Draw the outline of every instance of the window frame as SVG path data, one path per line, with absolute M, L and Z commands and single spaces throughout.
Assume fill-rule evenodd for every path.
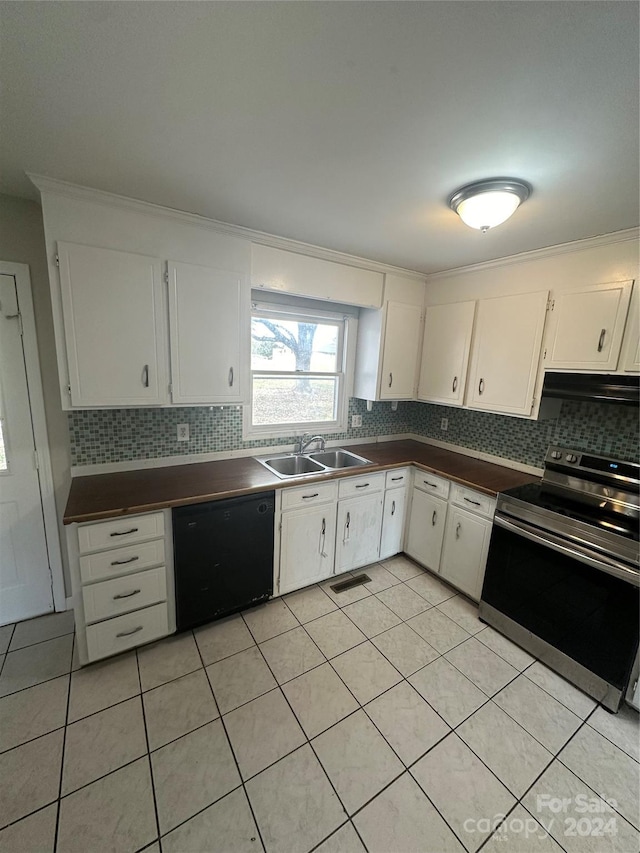
M 249 403 L 243 407 L 243 440 L 259 440 L 271 438 L 292 437 L 305 433 L 328 434 L 346 431 L 348 422 L 348 402 L 352 392 L 355 358 L 356 316 L 342 312 L 303 307 L 294 303 L 258 302 L 253 301 L 251 307 L 250 321 L 259 316 L 292 321 L 308 321 L 325 322 L 339 327 L 335 372 L 310 371 L 301 373 L 281 371 L 254 370 L 249 364 Z M 307 422 L 289 422 L 285 424 L 254 425 L 252 421 L 254 376 L 305 376 L 311 378 L 337 378 L 336 418 L 331 421 Z M 251 327 L 248 332 L 251 338 Z

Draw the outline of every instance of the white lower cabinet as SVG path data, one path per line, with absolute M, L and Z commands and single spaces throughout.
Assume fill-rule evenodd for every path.
M 474 599 L 479 600 L 481 592 L 488 549 L 492 526 L 492 521 L 474 514 L 466 510 L 451 506 L 448 515 L 442 556 L 440 564 L 440 573 L 443 578 Z
M 353 498 L 340 501 L 338 505 L 335 570 L 337 574 L 375 562 L 379 559 L 380 540 L 382 524 L 383 497 L 380 492 L 363 497 Z
M 385 491 L 383 511 L 379 559 L 385 559 L 393 556 L 403 550 L 406 497 L 406 488 L 394 488 Z
M 413 492 L 409 526 L 405 548 L 405 552 L 414 559 L 431 570 L 437 572 L 439 567 L 447 513 L 447 501 L 427 493 L 415 486 Z
M 327 578 L 333 573 L 334 563 L 336 528 L 336 501 L 323 505 L 283 511 L 281 526 L 280 573 L 279 591 L 283 594 L 317 582 Z

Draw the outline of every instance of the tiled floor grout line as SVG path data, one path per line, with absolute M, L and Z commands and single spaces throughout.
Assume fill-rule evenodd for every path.
M 138 654 L 136 649 L 135 657 L 139 688 L 140 688 L 139 699 L 141 707 L 146 747 L 147 751 L 146 755 L 151 786 L 157 835 L 158 846 L 161 853 L 162 847 L 159 818 L 154 776 L 151 755 L 144 700 L 142 690 L 142 684 Z
M 75 627 L 70 631 L 66 631 L 62 634 L 56 635 L 32 642 L 25 645 L 14 648 L 8 647 L 6 654 L 12 654 L 16 652 L 24 651 L 26 649 L 45 643 L 50 642 L 72 634 L 75 636 Z M 17 623 L 14 627 L 14 631 L 12 635 L 12 640 L 15 633 L 15 628 L 17 625 L 23 623 Z
M 69 672 L 68 679 L 66 705 L 64 719 L 65 720 L 62 742 L 59 781 L 54 836 L 53 849 L 53 853 L 56 853 L 58 845 L 58 838 L 59 832 L 62 792 L 66 747 L 67 725 L 70 705 L 71 687 L 71 672 Z M 75 643 L 75 632 L 72 647 L 71 662 L 73 659 L 73 646 Z

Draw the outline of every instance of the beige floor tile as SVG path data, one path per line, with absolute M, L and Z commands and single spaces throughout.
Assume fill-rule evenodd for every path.
M 517 797 L 521 796 L 550 762 L 553 756 L 527 732 L 491 701 L 477 711 L 457 729 L 457 733 L 513 794 Z
M 589 725 L 633 758 L 640 761 L 640 716 L 637 711 L 624 703 L 617 714 L 613 715 L 602 707 L 598 707 L 588 721 Z
M 362 710 L 353 714 L 314 739 L 313 746 L 348 813 L 353 814 L 404 770 L 403 765 Z
M 174 636 L 165 638 L 151 645 L 139 648 L 137 652 L 141 683 L 143 691 L 151 689 L 200 668 L 202 664 L 192 632 L 187 632 Z
M 367 805 L 353 820 L 370 853 L 425 853 L 433 851 L 440 853 L 463 853 L 464 848 L 409 773 L 402 776 Z
M 428 571 L 422 571 L 420 574 L 406 581 L 406 585 L 426 599 L 433 606 L 437 605 L 457 595 L 457 591 Z
M 305 745 L 256 776 L 248 782 L 246 788 L 263 838 L 267 853 L 297 853 L 310 850 L 347 819 L 344 810 L 312 749 Z
M 444 658 L 439 658 L 413 675 L 409 677 L 409 681 L 423 697 L 444 719 L 450 726 L 455 727 L 487 701 L 487 696 Z
M 1 752 L 65 725 L 69 680 L 69 676 L 62 676 L 55 679 L 10 695 L 0 699 L 0 752 Z
M 205 666 L 249 648 L 254 644 L 254 640 L 241 615 L 237 614 L 195 630 L 194 635 Z
M 269 640 L 261 644 L 260 648 L 278 682 L 282 684 L 321 664 L 325 661 L 325 657 L 307 633 L 304 628 L 299 627 Z
M 263 642 L 298 626 L 298 621 L 282 599 L 274 599 L 257 607 L 243 612 L 244 619 L 257 644 Z
M 492 695 L 503 688 L 509 682 L 518 676 L 518 671 L 486 646 L 479 642 L 475 638 L 471 638 L 445 654 L 445 658 L 488 695 Z
M 338 575 L 321 584 L 321 588 L 338 607 L 342 607 L 368 597 L 371 593 L 364 583 L 346 590 L 336 593 L 331 587 L 336 584 L 351 577 L 359 572 L 351 573 L 347 572 L 342 575 Z M 365 568 L 361 572 L 366 573 Z
M 431 606 L 424 598 L 405 584 L 399 584 L 377 594 L 377 598 L 381 601 L 403 620 L 409 619 L 430 608 Z
M 582 723 L 582 720 L 564 706 L 524 676 L 520 675 L 494 697 L 495 703 L 505 711 L 550 751 L 555 754 L 560 750 Z
M 55 845 L 55 837 L 58 806 L 54 803 L 0 831 L 0 853 L 53 853 Z
M 140 690 L 137 661 L 135 651 L 120 656 L 91 664 L 72 674 L 68 721 L 72 722 L 139 694 Z
M 416 672 L 424 666 L 439 657 L 439 653 L 435 650 L 406 624 L 400 624 L 383 633 L 372 638 L 372 642 L 397 669 L 406 677 Z
M 364 584 L 365 588 L 372 593 L 377 593 L 396 585 L 402 582 L 396 576 L 392 574 L 380 564 L 375 564 L 365 567 L 362 571 L 371 579 Z
M 366 853 L 366 849 L 362 843 L 356 831 L 351 823 L 346 823 L 318 847 L 314 853 Z
M 338 656 L 332 660 L 332 664 L 349 689 L 360 703 L 364 704 L 403 679 L 397 671 L 371 642 L 366 642 Z
M 481 631 L 475 635 L 477 639 L 509 663 L 515 668 L 521 671 L 527 668 L 530 664 L 534 662 L 535 658 L 498 632 L 491 627 L 487 626 Z
M 305 742 L 305 736 L 281 691 L 276 689 L 225 715 L 225 725 L 243 777 L 245 781 Z
M 262 853 L 263 849 L 244 789 L 238 788 L 164 836 L 162 840 L 163 853 Z
M 206 671 L 212 686 L 220 712 L 223 714 L 271 690 L 276 686 L 276 682 L 256 645 L 252 647 L 215 663 L 207 667 Z
M 285 601 L 300 623 L 302 624 L 322 616 L 337 609 L 337 605 L 333 602 L 319 586 L 312 586 L 290 594 L 285 597 Z
M 163 835 L 184 821 L 230 792 L 240 784 L 240 777 L 221 721 L 217 720 L 153 752 L 151 758 L 160 830 Z
M 145 717 L 149 746 L 153 750 L 215 719 L 219 716 L 210 685 L 204 670 L 198 670 L 143 694 Z
M 77 791 L 61 800 L 58 834 L 57 853 L 118 853 L 137 850 L 151 843 L 157 835 L 152 789 L 148 761 L 145 757 Z
M 435 806 L 469 851 L 476 851 L 491 833 L 491 822 L 498 814 L 506 814 L 516 803 L 516 799 L 458 737 L 454 733 L 439 743 L 410 770 L 412 774 Z M 483 818 L 485 825 L 477 824 Z M 489 825 L 486 825 L 486 818 L 490 818 Z
M 544 690 L 567 707 L 575 714 L 584 720 L 598 703 L 540 662 L 536 661 L 526 671 L 525 675 Z
M 559 760 L 595 791 L 609 799 L 614 798 L 617 802 L 617 809 L 630 823 L 640 830 L 640 767 L 637 762 L 595 730 L 588 726 L 583 726 L 559 754 Z
M 15 748 L 0 755 L 0 828 L 15 821 L 55 800 L 58 796 L 62 758 L 63 730 L 59 730 Z
M 344 607 L 343 612 L 368 638 L 372 637 L 400 623 L 401 619 L 375 596 L 370 596 L 364 599 Z
M 60 613 L 52 613 L 21 622 L 16 625 L 9 648 L 11 651 L 68 634 L 73 633 L 74 629 L 74 610 L 70 610 Z
M 312 738 L 357 709 L 359 705 L 330 665 L 326 663 L 294 679 L 283 686 L 283 690 L 307 736 Z
M 366 712 L 404 763 L 409 766 L 452 730 L 407 681 L 403 681 L 365 706 Z
M 0 654 L 4 654 L 8 649 L 14 629 L 14 624 L 8 624 L 10 625 L 0 626 Z
M 70 672 L 73 639 L 72 633 L 64 636 L 23 648 L 7 654 L 0 678 L 0 697 L 34 685 L 66 674 Z
M 468 639 L 470 635 L 454 622 L 434 607 L 408 620 L 407 624 L 434 648 L 442 654 L 448 651 Z
M 326 657 L 330 659 L 350 649 L 366 640 L 365 636 L 344 614 L 340 609 L 304 625 L 307 631 Z
M 518 805 L 507 817 L 503 824 L 496 830 L 488 842 L 482 849 L 482 853 L 508 853 L 508 851 L 517 851 L 517 853 L 562 853 L 562 849 L 542 825 L 522 806 Z
M 135 697 L 71 724 L 67 729 L 66 735 L 62 785 L 62 795 L 67 794 L 144 755 L 147 750 L 141 701 L 140 697 Z
M 405 581 L 409 580 L 423 573 L 424 569 L 409 558 L 402 555 L 398 555 L 382 562 L 383 567 L 400 580 Z
M 439 604 L 437 608 L 470 634 L 473 635 L 483 630 L 486 626 L 478 617 L 478 606 L 462 595 L 457 595 Z

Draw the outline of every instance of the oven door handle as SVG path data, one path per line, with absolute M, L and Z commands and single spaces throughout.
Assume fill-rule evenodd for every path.
M 494 524 L 506 530 L 557 552 L 571 557 L 582 563 L 620 579 L 637 587 L 640 587 L 640 574 L 632 568 L 605 556 L 595 557 L 586 550 L 578 546 L 567 546 L 562 539 L 550 533 L 539 534 L 527 525 L 520 522 L 505 519 L 502 515 L 495 515 Z

